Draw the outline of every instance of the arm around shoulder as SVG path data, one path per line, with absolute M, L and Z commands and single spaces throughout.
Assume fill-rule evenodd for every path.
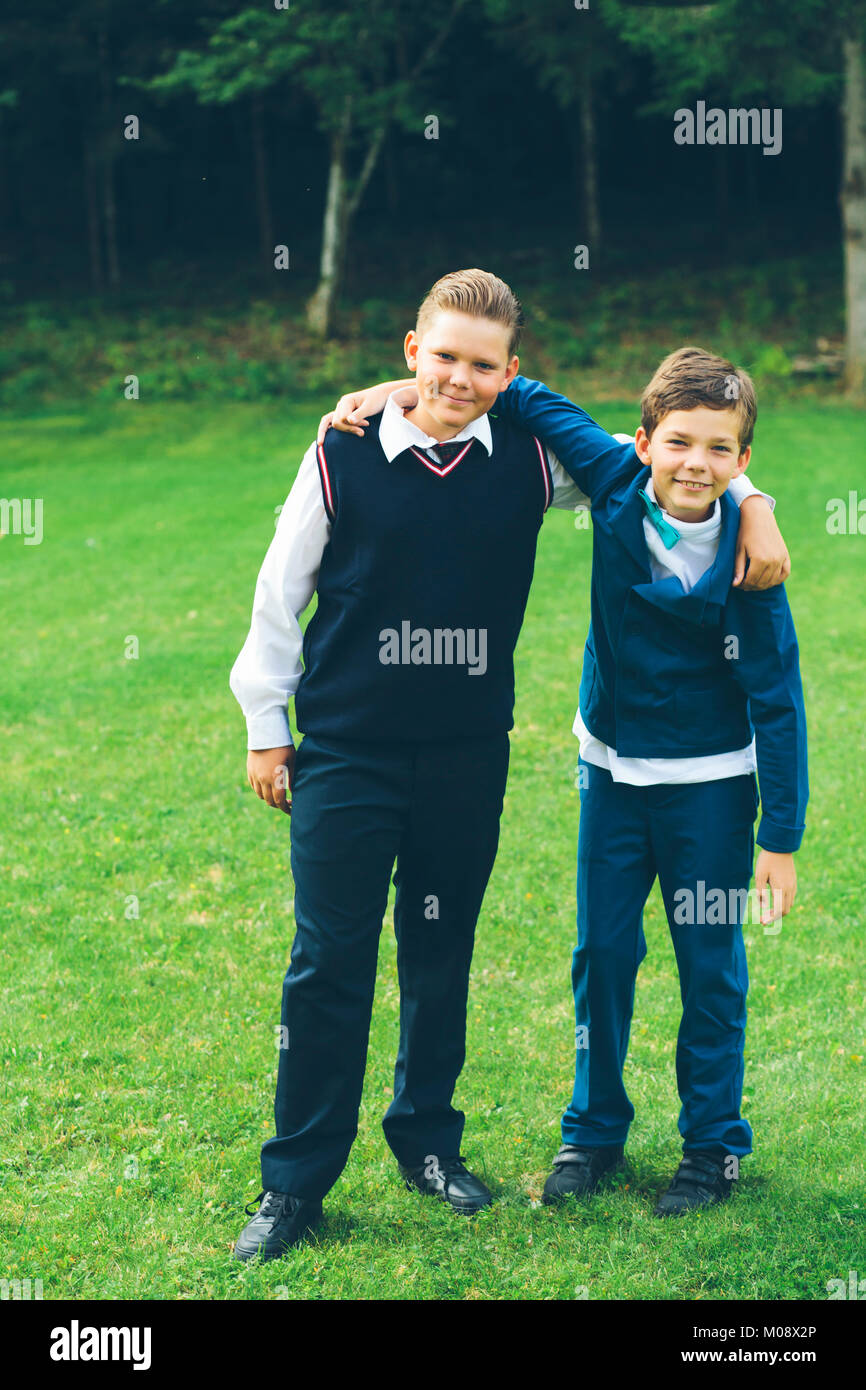
M 500 415 L 536 435 L 553 453 L 584 494 L 594 500 L 599 492 L 634 474 L 641 466 L 632 445 L 618 442 L 580 407 L 565 397 L 552 391 L 543 383 L 518 375 L 504 392 L 500 393 L 495 409 Z

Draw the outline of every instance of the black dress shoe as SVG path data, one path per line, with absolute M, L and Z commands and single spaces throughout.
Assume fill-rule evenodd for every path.
M 240 1233 L 234 1249 L 234 1259 L 250 1260 L 259 1252 L 265 1261 L 281 1256 L 291 1247 L 300 1243 L 322 1213 L 322 1202 L 311 1201 L 273 1191 L 259 1193 L 260 1207 Z M 245 1212 L 251 1215 L 251 1206 L 246 1206 Z
M 481 1180 L 467 1169 L 461 1156 L 444 1159 L 429 1159 L 417 1167 L 410 1167 L 400 1164 L 399 1168 L 408 1189 L 439 1197 L 448 1202 L 455 1210 L 464 1214 L 473 1214 L 487 1206 L 493 1201 L 493 1195 Z
M 723 1201 L 730 1195 L 733 1179 L 725 1176 L 727 1155 L 718 1150 L 709 1151 L 693 1150 L 685 1153 L 670 1186 L 660 1199 L 654 1209 L 654 1215 L 662 1217 L 679 1216 L 687 1212 Z
M 550 1205 L 570 1195 L 583 1196 L 596 1192 L 604 1175 L 619 1166 L 624 1156 L 624 1145 L 588 1148 L 564 1143 L 555 1157 L 553 1172 L 548 1176 L 543 1190 L 542 1201 Z

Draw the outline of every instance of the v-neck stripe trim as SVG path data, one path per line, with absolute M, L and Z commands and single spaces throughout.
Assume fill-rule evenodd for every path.
M 447 465 L 440 467 L 413 446 L 409 446 L 410 450 L 427 468 L 438 476 L 443 477 L 455 469 L 469 451 L 474 441 L 470 439 L 463 450 Z

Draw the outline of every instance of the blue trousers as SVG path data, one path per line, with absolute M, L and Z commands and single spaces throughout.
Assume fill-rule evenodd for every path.
M 400 996 L 400 1035 L 392 1102 L 382 1123 L 387 1141 L 399 1161 L 413 1166 L 459 1153 L 465 1115 L 450 1104 L 464 1060 L 468 983 L 476 922 L 496 852 L 509 757 L 508 734 L 491 738 L 431 744 L 396 745 L 305 737 L 297 750 L 292 803 L 291 846 L 296 932 L 282 994 L 282 1035 L 275 1104 L 276 1136 L 263 1143 L 261 1158 L 263 1187 L 310 1199 L 322 1198 L 343 1171 L 357 1130 L 377 966 L 378 944 L 395 860 L 395 928 Z
M 590 1147 L 624 1143 L 635 1112 L 623 1084 L 637 972 L 647 950 L 642 923 L 643 909 L 656 876 L 659 880 L 678 966 L 682 1011 L 676 1051 L 676 1075 L 681 1107 L 678 1123 L 684 1150 L 723 1147 L 728 1154 L 751 1153 L 752 1130 L 741 1114 L 748 977 L 742 931 L 743 900 L 752 876 L 757 787 L 754 774 L 703 783 L 638 787 L 615 782 L 607 771 L 580 760 L 582 775 L 577 881 L 578 942 L 572 964 L 577 1046 L 573 1097 L 562 1119 L 562 1142 Z M 724 910 L 701 910 L 712 890 L 723 890 Z

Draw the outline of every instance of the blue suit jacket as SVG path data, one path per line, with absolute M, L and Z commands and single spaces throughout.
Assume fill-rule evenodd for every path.
M 738 507 L 726 493 L 720 498 L 722 527 L 716 560 L 687 595 L 675 576 L 653 583 L 643 522 L 644 510 L 638 494 L 649 474 L 630 444 L 618 444 L 581 409 L 539 383 L 519 377 L 499 399 L 498 411 L 525 426 L 549 445 L 592 503 L 593 553 L 590 629 L 586 645 L 580 692 L 580 711 L 589 730 L 623 757 L 693 757 L 746 747 L 755 733 L 762 814 L 757 843 L 769 850 L 790 853 L 801 846 L 808 793 L 806 724 L 795 631 L 784 586 L 752 593 L 732 588 L 739 521 Z

